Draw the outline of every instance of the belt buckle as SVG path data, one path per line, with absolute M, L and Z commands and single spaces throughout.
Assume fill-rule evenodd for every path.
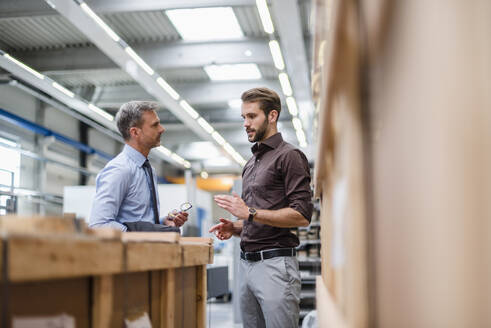
M 260 255 L 261 261 L 264 261 L 263 255 L 263 251 L 260 251 Z

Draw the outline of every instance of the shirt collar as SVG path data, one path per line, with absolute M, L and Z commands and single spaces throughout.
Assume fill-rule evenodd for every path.
M 127 144 L 126 143 L 123 149 L 123 153 L 125 153 L 137 166 L 142 167 L 144 163 L 147 159 L 145 156 L 135 149 L 129 145 Z
M 261 142 L 262 143 L 257 143 L 252 146 L 251 150 L 254 155 L 255 155 L 262 150 L 265 149 L 269 148 L 274 149 L 278 147 L 283 141 L 283 139 L 281 133 L 276 133 L 276 134 Z

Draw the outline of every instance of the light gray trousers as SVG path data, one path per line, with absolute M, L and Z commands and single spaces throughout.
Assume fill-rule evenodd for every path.
M 277 257 L 265 260 L 255 262 L 251 262 L 241 259 L 240 268 L 243 274 L 240 291 L 240 304 L 243 324 L 243 328 L 298 328 L 300 295 L 301 285 L 298 262 L 297 257 Z

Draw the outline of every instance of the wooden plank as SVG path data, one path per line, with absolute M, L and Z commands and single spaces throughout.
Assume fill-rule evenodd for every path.
M 122 257 L 123 251 L 121 242 L 109 241 L 101 241 L 94 238 L 59 235 L 27 236 L 15 235 L 9 237 L 8 243 L 9 261 L 9 277 L 11 281 L 39 280 L 114 273 L 122 271 Z
M 210 250 L 211 246 L 194 244 L 181 244 L 183 254 L 182 259 L 182 266 L 192 266 L 201 265 L 209 263 L 210 259 Z
M 127 245 L 127 271 L 131 272 L 134 271 L 154 270 L 177 267 L 181 265 L 181 249 L 178 244 L 139 242 L 129 242 Z
M 23 216 L 5 216 L 0 218 L 0 231 L 6 233 L 12 233 L 37 234 L 37 235 L 46 233 L 49 234 L 67 234 L 84 233 L 88 230 L 87 225 L 84 220 L 77 219 L 69 217 L 52 217 L 30 216 L 29 217 Z
M 196 309 L 196 319 L 197 323 L 196 328 L 206 328 L 206 314 L 207 292 L 207 269 L 205 264 L 196 268 L 196 304 L 197 302 Z
M 93 284 L 93 293 L 92 320 L 92 324 L 94 328 L 103 328 L 110 327 L 111 325 L 113 309 L 113 275 L 102 275 L 94 277 Z
M 326 327 L 347 328 L 348 326 L 340 311 L 329 294 L 329 292 L 325 285 L 321 276 L 316 276 L 316 299 L 317 309 L 318 327 Z
M 161 274 L 162 271 L 155 270 L 150 272 L 150 284 L 149 288 L 150 296 L 150 316 L 152 327 L 161 327 L 161 294 L 162 290 L 161 283 L 162 283 Z
M 99 228 L 93 229 L 89 228 L 88 230 L 87 228 L 87 235 L 93 236 L 102 239 L 117 240 L 121 240 L 122 238 L 122 231 L 116 229 L 110 228 Z
M 196 294 L 197 284 L 196 273 L 197 267 L 186 267 L 184 268 L 176 269 L 176 276 L 175 321 L 175 327 L 196 327 L 197 323 L 197 309 Z
M 181 293 L 176 290 L 176 269 L 168 269 L 161 272 L 161 277 L 162 281 L 161 288 L 161 314 L 160 316 L 162 325 L 160 326 L 166 328 L 170 328 L 177 327 L 175 324 L 175 315 L 176 311 L 175 307 L 176 301 L 176 295 Z
M 203 237 L 181 237 L 180 239 L 180 243 L 193 244 L 191 243 L 203 244 L 212 245 L 213 243 L 213 238 Z
M 176 232 L 123 232 L 122 237 L 122 242 L 155 242 L 178 243 L 180 238 L 180 234 Z

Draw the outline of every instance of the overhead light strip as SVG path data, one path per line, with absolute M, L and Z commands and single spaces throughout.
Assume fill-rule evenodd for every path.
M 124 49 L 126 53 L 136 61 L 138 65 L 144 69 L 147 73 L 147 74 L 152 75 L 154 74 L 154 70 L 139 56 L 135 53 L 135 51 L 130 47 L 128 46 Z
M 280 71 L 278 77 L 283 93 L 287 97 L 286 101 L 288 109 L 292 117 L 292 123 L 296 130 L 297 137 L 300 147 L 307 147 L 306 138 L 301 126 L 301 122 L 298 117 L 298 108 L 295 100 L 293 97 L 293 91 L 287 73 L 284 72 L 285 66 L 284 60 L 281 52 L 281 48 L 278 41 L 274 37 L 274 27 L 266 0 L 256 0 L 256 6 L 265 32 L 269 34 L 271 39 L 269 43 L 269 46 L 275 67 Z
M 59 91 L 72 98 L 74 98 L 74 93 L 62 86 L 56 82 L 53 81 L 52 84 L 53 87 Z
M 33 75 L 42 80 L 46 77 L 42 74 L 36 71 L 30 67 L 21 62 L 16 59 L 5 53 L 4 56 L 6 58 L 24 69 Z
M 284 62 L 279 44 L 277 40 L 271 40 L 269 43 L 270 52 L 271 52 L 273 60 L 275 67 L 279 70 L 283 70 L 285 67 Z
M 269 34 L 270 34 L 274 33 L 274 29 L 271 17 L 268 6 L 266 0 L 256 0 L 256 5 L 258 9 L 261 21 L 265 32 Z
M 119 42 L 120 40 L 119 36 L 96 14 L 92 10 L 86 3 L 81 3 L 80 5 L 81 9 L 95 21 L 100 27 L 104 29 L 104 30 L 115 42 Z

